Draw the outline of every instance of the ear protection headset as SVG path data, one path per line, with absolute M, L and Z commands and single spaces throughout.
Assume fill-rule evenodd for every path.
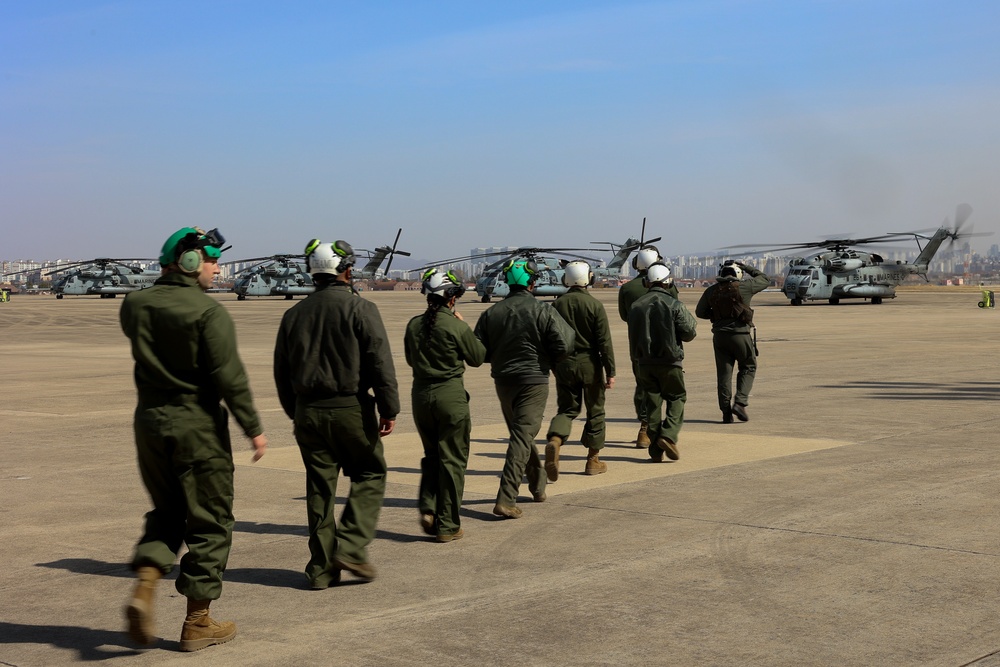
M 184 274 L 196 274 L 200 272 L 204 261 L 202 249 L 199 246 L 199 241 L 202 237 L 203 233 L 194 232 L 196 233 L 190 233 L 180 240 L 177 245 L 177 256 L 176 263 Z
M 342 272 L 347 270 L 355 265 L 356 259 L 352 246 L 344 240 L 335 240 L 332 245 L 334 251 L 341 259 L 338 269 Z
M 175 262 L 182 272 L 189 275 L 195 275 L 200 272 L 206 256 L 216 259 L 220 257 L 225 240 L 217 228 L 206 232 L 198 228 L 189 228 L 191 231 L 178 240 L 174 249 Z M 164 259 L 161 255 L 160 261 L 163 265 Z

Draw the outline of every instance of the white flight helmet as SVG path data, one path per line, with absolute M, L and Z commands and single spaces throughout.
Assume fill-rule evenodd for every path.
M 633 268 L 640 271 L 648 269 L 654 263 L 663 260 L 655 246 L 647 246 L 640 249 L 637 253 L 633 263 Z
M 661 262 L 655 262 L 648 267 L 645 278 L 645 281 L 649 286 L 657 283 L 668 284 L 670 281 L 670 268 Z
M 566 264 L 562 278 L 563 286 L 570 287 L 576 286 L 585 287 L 592 285 L 594 281 L 594 274 L 590 266 L 587 262 L 580 260 L 575 260 Z
M 338 240 L 332 243 L 322 243 L 317 239 L 313 239 L 306 245 L 305 254 L 308 271 L 313 276 L 319 274 L 338 275 L 354 265 L 356 259 L 352 247 L 346 241 Z
M 719 276 L 722 277 L 734 277 L 740 282 L 743 278 L 743 270 L 731 260 L 727 260 L 720 269 Z

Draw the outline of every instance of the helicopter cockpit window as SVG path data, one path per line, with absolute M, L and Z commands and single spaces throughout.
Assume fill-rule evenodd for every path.
M 814 280 L 818 280 L 819 276 L 818 271 L 814 270 L 812 272 L 812 279 Z

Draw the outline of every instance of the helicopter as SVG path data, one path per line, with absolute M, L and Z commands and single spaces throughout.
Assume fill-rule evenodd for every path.
M 257 263 L 242 270 L 234 279 L 232 291 L 237 294 L 237 300 L 245 300 L 249 296 L 284 296 L 286 300 L 298 295 L 307 295 L 315 292 L 315 286 L 306 266 L 304 254 L 299 254 L 281 254 L 234 261 L 226 264 L 243 264 L 253 262 Z M 409 252 L 396 250 L 401 231 L 400 227 L 392 246 L 379 246 L 375 250 L 355 249 L 359 253 L 367 253 L 367 263 L 354 274 L 356 278 L 367 279 L 374 279 L 378 276 L 382 263 L 389 258 L 383 273 L 387 275 L 395 255 L 410 256 Z
M 74 263 L 43 274 L 47 276 L 65 274 L 53 280 L 51 290 L 58 299 L 63 299 L 64 295 L 98 295 L 102 298 L 114 298 L 119 295 L 151 287 L 162 274 L 159 267 L 147 268 L 138 263 L 147 263 L 157 261 L 152 259 L 126 259 L 97 258 Z M 37 269 L 21 273 L 29 273 Z
M 504 278 L 503 268 L 508 262 L 517 259 L 533 260 L 538 269 L 534 292 L 538 296 L 558 296 L 565 293 L 568 289 L 562 282 L 564 266 L 573 259 L 581 259 L 594 266 L 598 263 L 594 258 L 577 254 L 577 252 L 593 251 L 593 248 L 545 248 L 524 246 L 512 250 L 483 253 L 441 260 L 425 267 L 421 270 L 435 266 L 446 266 L 450 264 L 472 260 L 496 258 L 484 268 L 475 285 L 475 291 L 483 303 L 488 303 L 494 298 L 505 298 L 509 293 L 509 288 Z M 630 239 L 621 245 L 604 242 L 593 243 L 608 243 L 618 250 L 615 257 L 607 267 L 594 269 L 595 276 L 600 275 L 617 277 L 628 256 L 640 243 L 634 239 Z M 542 255 L 557 255 L 561 257 L 546 257 Z
M 854 239 L 844 238 L 805 243 L 790 244 L 760 252 L 815 248 L 824 250 L 813 256 L 790 258 L 785 276 L 783 291 L 792 306 L 799 306 L 808 301 L 826 300 L 834 306 L 842 299 L 853 298 L 870 299 L 872 304 L 881 304 L 884 298 L 895 298 L 895 288 L 911 275 L 926 276 L 930 262 L 944 241 L 949 240 L 952 244 L 960 238 L 985 235 L 962 232 L 962 228 L 973 210 L 967 203 L 957 207 L 955 227 L 949 227 L 948 219 L 929 237 L 922 233 L 930 230 L 890 233 L 879 236 Z M 856 246 L 897 241 L 912 236 L 921 252 L 912 264 L 900 261 L 886 262 L 878 253 L 856 250 Z

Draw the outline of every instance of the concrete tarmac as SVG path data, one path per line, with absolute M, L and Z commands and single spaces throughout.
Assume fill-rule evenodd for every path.
M 116 665 L 414 665 L 1000 665 L 1000 537 L 996 528 L 1000 505 L 998 334 L 1000 312 L 977 308 L 978 290 L 907 290 L 878 307 L 861 301 L 791 307 L 780 293 L 765 293 L 754 298 L 761 356 L 747 423 L 720 424 L 710 324 L 699 320 L 698 338 L 686 345 L 687 406 L 678 462 L 654 464 L 632 444 L 636 432 L 625 326 L 617 317 L 616 290 L 594 290 L 609 310 L 619 369 L 617 386 L 608 393 L 607 474 L 583 476 L 582 419 L 563 450 L 560 478 L 541 505 L 521 486 L 522 520 L 499 520 L 491 515 L 507 436 L 487 367 L 467 371 L 474 426 L 460 541 L 439 545 L 420 532 L 416 502 L 421 446 L 410 415 L 410 372 L 402 356 L 402 329 L 425 305 L 419 293 L 367 293 L 383 314 L 395 356 L 403 410 L 384 446 L 390 474 L 385 504 L 370 555 L 379 578 L 364 585 L 345 574 L 343 584 L 325 591 L 307 591 L 303 570 L 307 557 L 302 463 L 272 383 L 271 356 L 278 322 L 291 301 L 218 295 L 237 321 L 240 348 L 272 448 L 261 462 L 251 466 L 249 443 L 236 434 L 236 528 L 222 599 L 212 605 L 213 617 L 237 622 L 239 634 L 232 642 L 188 656 L 176 650 L 185 604 L 169 580 L 160 586 L 155 609 L 159 642 L 141 650 L 126 639 L 122 611 L 133 583 L 127 563 L 149 504 L 136 468 L 131 422 L 135 396 L 129 347 L 117 323 L 121 299 L 15 297 L 0 312 L 0 665 L 23 667 L 100 660 Z M 472 298 L 458 308 L 472 326 L 486 306 Z M 538 450 L 556 403 L 553 383 Z M 685 290 L 681 299 L 693 310 L 701 291 Z

